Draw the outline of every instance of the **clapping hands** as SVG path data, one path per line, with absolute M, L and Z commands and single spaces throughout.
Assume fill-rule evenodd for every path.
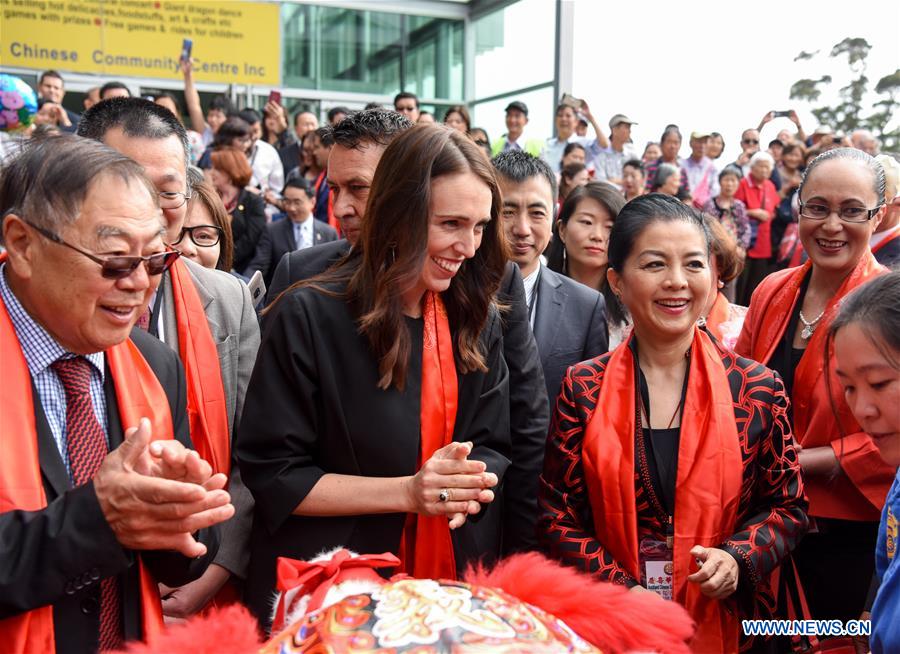
M 206 546 L 196 541 L 192 533 L 228 519 L 235 513 L 228 494 L 224 489 L 228 479 L 222 474 L 213 474 L 209 464 L 177 441 L 151 441 L 150 422 L 144 417 L 137 428 L 126 430 L 124 443 L 107 455 L 93 480 L 94 489 L 103 514 L 122 546 L 137 550 L 175 550 L 192 559 L 206 554 Z

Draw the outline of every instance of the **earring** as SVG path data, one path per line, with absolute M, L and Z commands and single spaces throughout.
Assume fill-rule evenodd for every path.
M 567 269 L 567 256 L 565 244 L 563 242 L 562 251 L 562 270 L 563 274 L 568 274 Z
M 725 284 L 720 280 L 718 280 L 717 283 L 717 287 L 721 289 L 722 288 L 724 288 Z
M 396 246 L 393 244 L 389 246 L 389 258 L 390 256 L 389 266 L 394 264 L 396 259 Z

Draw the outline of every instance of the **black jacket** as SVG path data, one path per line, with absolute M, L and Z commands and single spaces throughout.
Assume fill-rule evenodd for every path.
M 41 406 L 39 396 L 33 391 L 40 466 L 48 507 L 37 511 L 10 511 L 0 514 L 0 620 L 48 604 L 52 605 L 57 654 L 79 654 L 98 650 L 100 580 L 115 575 L 119 577 L 122 596 L 123 627 L 126 639 L 141 638 L 139 576 L 136 553 L 121 547 L 103 515 L 92 482 L 73 489 Z M 164 344 L 136 328 L 131 337 L 160 381 L 169 401 L 175 437 L 186 446 L 191 446 L 188 430 L 184 373 L 175 353 Z M 142 552 L 140 556 L 156 580 L 171 586 L 178 586 L 200 577 L 218 550 L 217 530 L 213 528 L 198 533 L 198 538 L 207 545 L 208 553 L 200 559 L 188 559 L 174 552 Z M 110 450 L 119 447 L 124 437 L 111 375 L 107 366 L 105 385 Z
M 293 222 L 286 217 L 268 225 L 266 231 L 258 242 L 254 258 L 248 268 L 248 272 L 260 271 L 267 286 L 271 283 L 274 272 L 278 264 L 286 254 L 298 250 L 298 245 L 295 240 Z M 311 214 L 307 220 L 311 221 L 313 232 L 313 246 L 331 242 L 338 239 L 337 233 L 331 226 L 324 222 L 316 220 Z
M 503 354 L 509 373 L 509 396 L 510 430 L 513 456 L 506 480 L 502 551 L 504 555 L 537 548 L 535 525 L 537 518 L 537 492 L 550 416 L 548 397 L 538 349 L 529 321 L 522 279 L 517 265 L 509 263 L 498 293 L 498 300 L 507 307 L 502 316 Z M 293 283 L 319 274 L 349 252 L 349 242 L 341 240 L 285 255 L 276 269 L 268 295 L 270 302 Z M 558 378 L 554 384 L 558 391 Z M 605 323 L 602 328 L 605 339 Z
M 231 224 L 234 244 L 233 270 L 244 275 L 254 257 L 258 243 L 265 233 L 267 221 L 265 213 L 265 202 L 263 197 L 243 188 L 238 197 L 237 205 L 231 214 L 232 220 Z
M 380 390 L 378 366 L 365 336 L 359 333 L 355 311 L 344 299 L 310 288 L 293 289 L 280 299 L 269 318 L 248 392 L 235 449 L 243 480 L 255 498 L 256 513 L 251 541 L 251 555 L 244 600 L 264 624 L 268 618 L 278 555 L 305 560 L 339 545 L 361 553 L 398 552 L 406 516 L 402 513 L 319 517 L 293 516 L 292 512 L 325 473 L 373 477 L 396 477 L 415 474 L 419 464 L 423 320 L 407 319 L 412 344 L 405 388 Z M 483 461 L 502 481 L 510 460 L 507 368 L 503 360 L 499 318 L 493 310 L 480 337 L 488 369 L 458 375 L 459 398 L 453 440 L 474 442 L 471 458 Z M 457 567 L 461 570 L 470 562 L 495 559 L 500 551 L 503 481 L 494 502 L 452 534 Z

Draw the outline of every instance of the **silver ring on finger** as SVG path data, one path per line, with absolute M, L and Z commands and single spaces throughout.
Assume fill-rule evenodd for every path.
M 441 503 L 445 503 L 449 501 L 450 497 L 450 493 L 449 489 L 444 489 L 440 491 L 438 499 Z

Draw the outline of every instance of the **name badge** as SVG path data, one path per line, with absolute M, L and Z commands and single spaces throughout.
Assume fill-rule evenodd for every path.
M 646 589 L 654 592 L 664 599 L 673 600 L 673 574 L 674 568 L 672 558 L 672 550 L 668 548 L 666 542 L 653 539 L 645 538 L 640 542 L 639 549 L 640 568 L 642 574 L 641 583 Z

